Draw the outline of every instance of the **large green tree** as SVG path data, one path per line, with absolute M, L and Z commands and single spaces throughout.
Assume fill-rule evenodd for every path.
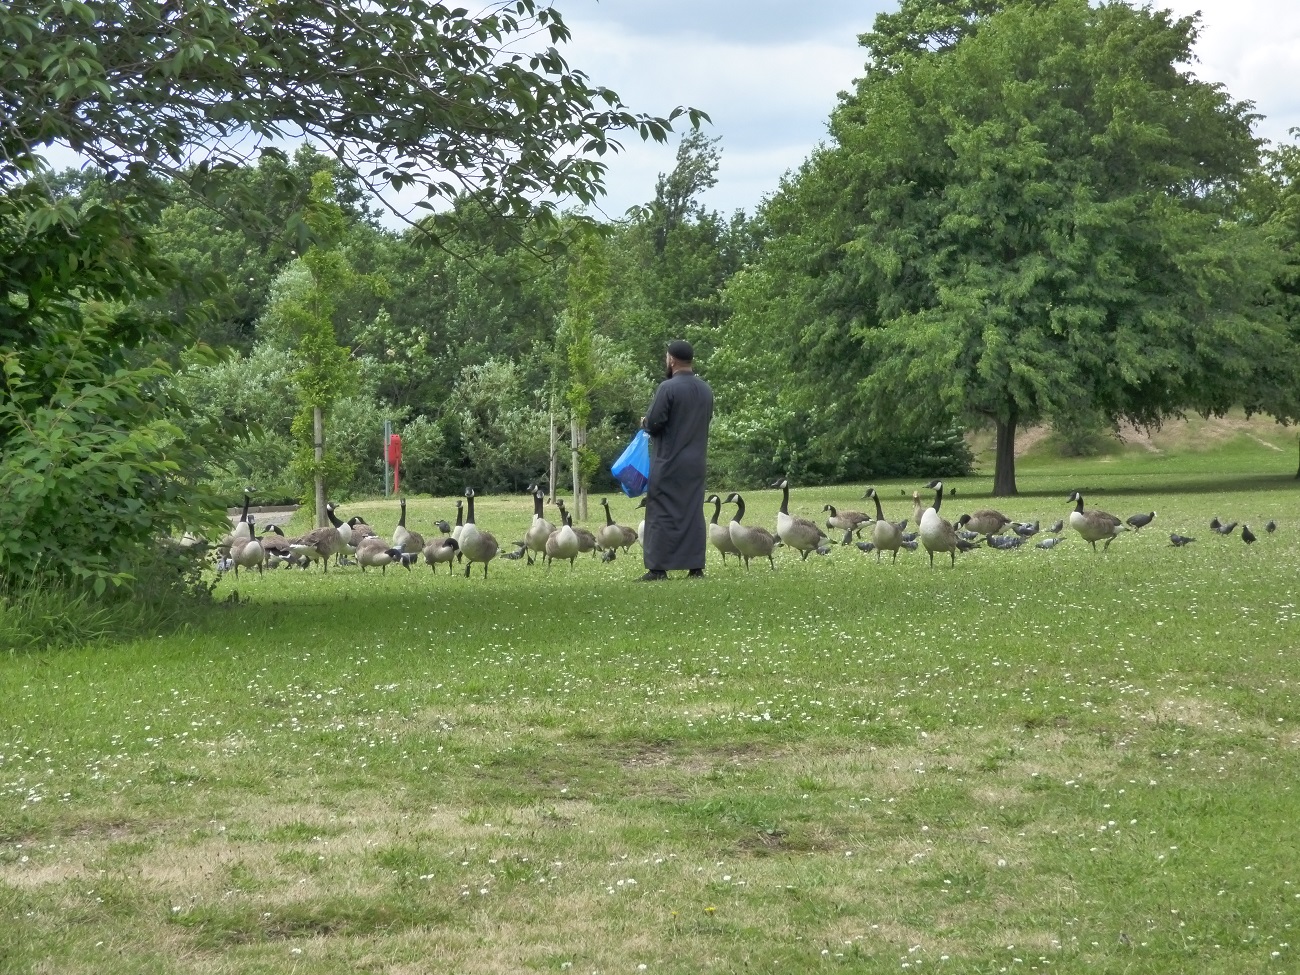
M 1237 219 L 1238 191 L 1259 164 L 1248 106 L 1184 70 L 1192 58 L 1196 21 L 1116 2 L 1092 6 L 1085 0 L 911 0 L 862 38 L 870 53 L 866 75 L 831 117 L 832 145 L 812 158 L 787 189 L 794 200 L 788 233 L 799 241 L 819 312 L 801 333 L 811 368 L 839 378 L 873 425 L 911 426 L 946 412 L 997 426 L 996 495 L 1015 494 L 1014 446 L 1017 427 L 1080 406 L 1148 425 L 1181 410 L 1217 412 L 1250 400 L 1260 364 L 1287 349 L 1285 331 L 1259 300 L 1270 272 L 1259 232 Z
M 664 118 L 629 112 L 614 93 L 571 68 L 554 46 L 570 36 L 557 10 L 533 0 L 492 3 L 477 13 L 427 0 L 277 0 L 173 0 L 155 5 L 113 0 L 15 0 L 0 11 L 0 37 L 7 53 L 0 65 L 0 181 L 14 168 L 30 168 L 34 157 L 56 141 L 65 144 L 111 174 L 188 170 L 195 181 L 225 163 L 242 162 L 256 143 L 303 138 L 327 149 L 345 169 L 376 190 L 418 188 L 428 205 L 469 195 L 492 209 L 518 218 L 551 214 L 562 197 L 591 203 L 600 193 L 605 153 L 616 148 L 620 129 L 663 141 L 680 109 Z M 539 34 L 545 46 L 529 51 Z

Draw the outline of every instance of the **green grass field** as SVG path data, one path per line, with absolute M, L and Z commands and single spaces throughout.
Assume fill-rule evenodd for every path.
M 1300 969 L 1300 697 L 1300 504 L 1294 454 L 1231 441 L 1215 450 L 1070 462 L 1025 455 L 1018 498 L 995 504 L 1014 518 L 1050 522 L 1067 514 L 1069 490 L 1120 516 L 1156 509 L 1156 523 L 1094 554 L 1076 535 L 1054 550 L 976 551 L 932 571 L 922 551 L 881 563 L 849 546 L 806 562 L 778 549 L 778 571 L 710 562 L 706 581 L 637 586 L 638 558 L 550 567 L 495 561 L 487 578 L 421 570 L 280 572 L 221 579 L 217 597 L 234 596 L 201 632 L 0 660 L 0 971 L 7 973 L 841 972 L 1292 973 Z M 479 522 L 507 542 L 523 533 L 532 505 L 522 497 L 480 499 Z M 792 509 L 819 518 L 823 503 L 860 508 L 861 486 L 793 491 Z M 988 479 L 961 478 L 942 512 L 951 517 L 987 503 Z M 448 499 L 415 499 L 409 520 L 419 531 L 455 513 Z M 878 484 L 889 518 L 909 515 L 912 481 Z M 1260 537 L 1252 547 L 1206 530 L 1211 517 L 1248 522 Z M 748 493 L 748 520 L 772 526 L 778 492 Z M 396 504 L 345 505 L 389 533 Z M 620 497 L 615 516 L 635 524 L 640 514 Z M 1184 549 L 1169 546 L 1170 530 L 1198 538 Z

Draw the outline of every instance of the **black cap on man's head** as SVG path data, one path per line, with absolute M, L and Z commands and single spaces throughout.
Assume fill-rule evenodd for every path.
M 689 342 L 679 339 L 670 342 L 667 347 L 667 353 L 677 360 L 684 362 L 693 362 L 693 346 Z

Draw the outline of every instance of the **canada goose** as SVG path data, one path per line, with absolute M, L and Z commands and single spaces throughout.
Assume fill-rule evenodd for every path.
M 1076 506 L 1069 516 L 1070 526 L 1076 530 L 1095 550 L 1096 542 L 1105 539 L 1103 551 L 1107 550 L 1109 545 L 1120 532 L 1127 530 L 1118 517 L 1097 509 L 1084 512 L 1084 497 L 1079 491 L 1073 491 L 1067 500 L 1076 502 Z
M 1156 511 L 1145 514 L 1136 514 L 1126 519 L 1126 523 L 1136 531 L 1149 524 L 1156 518 Z
M 232 540 L 236 538 L 250 538 L 252 533 L 252 524 L 249 520 L 249 509 L 253 487 L 249 486 L 244 489 L 244 497 L 242 509 L 239 518 L 231 532 Z
M 381 573 L 386 574 L 386 567 L 391 562 L 400 561 L 403 554 L 401 548 L 390 544 L 380 536 L 372 535 L 361 540 L 356 547 L 356 560 L 363 572 L 368 567 L 381 567 Z
M 919 526 L 921 518 L 926 508 L 921 499 L 920 491 L 914 491 L 912 495 L 913 507 L 913 514 L 912 521 Z
M 328 502 L 325 508 L 328 519 L 333 527 L 340 533 L 340 547 L 335 556 L 336 564 L 342 566 L 345 556 L 355 554 L 355 541 L 352 526 L 350 522 L 341 521 L 338 517 L 336 507 L 332 502 Z
M 838 510 L 834 505 L 826 504 L 822 510 L 829 513 L 826 523 L 827 528 L 851 533 L 864 524 L 871 520 L 868 515 L 860 511 L 852 510 Z M 846 534 L 842 544 L 847 544 L 850 539 L 850 534 Z
M 981 535 L 1000 535 L 1013 521 L 1002 513 L 994 509 L 981 509 L 969 514 L 963 514 L 958 520 L 958 524 Z
M 468 579 L 473 562 L 481 562 L 484 566 L 484 578 L 487 578 L 488 564 L 496 555 L 499 547 L 495 536 L 478 528 L 475 522 L 474 501 L 475 495 L 472 487 L 466 487 L 465 494 L 467 509 L 467 516 L 459 539 L 460 553 L 465 558 L 465 574 Z
M 778 540 L 762 526 L 748 526 L 741 524 L 746 507 L 741 494 L 733 492 L 725 499 L 725 503 L 735 503 L 737 509 L 728 527 L 731 540 L 748 570 L 750 558 L 767 557 L 772 569 L 776 569 L 772 554 Z
M 457 499 L 456 504 L 457 513 L 456 518 L 456 523 L 451 533 L 451 537 L 459 543 L 463 529 L 463 509 L 464 503 L 463 499 Z M 456 560 L 459 564 L 463 557 L 461 551 L 457 551 Z
M 529 488 L 532 494 L 534 510 L 532 522 L 524 537 L 528 565 L 533 564 L 535 554 L 545 557 L 546 542 L 551 533 L 556 530 L 556 526 L 544 518 L 544 509 L 545 493 L 535 484 Z
M 606 549 L 622 548 L 626 551 L 637 539 L 637 531 L 629 527 L 621 525 L 615 522 L 612 516 L 607 498 L 602 498 L 601 503 L 605 510 L 606 524 L 597 534 L 597 539 L 602 547 Z
M 1172 533 L 1169 535 L 1172 546 L 1177 547 L 1182 547 L 1195 541 L 1195 538 L 1183 536 L 1177 533 Z
M 898 525 L 887 521 L 884 517 L 879 497 L 874 488 L 868 488 L 867 497 L 874 499 L 876 510 L 876 519 L 872 531 L 872 543 L 877 553 L 877 560 L 880 561 L 881 555 L 885 550 L 891 551 L 893 562 L 896 563 L 899 549 L 902 541 L 902 530 Z
M 788 511 L 788 500 L 789 492 L 788 479 L 783 479 L 772 486 L 782 488 L 782 502 L 777 514 L 777 535 L 783 543 L 800 551 L 802 560 L 806 560 L 809 553 L 819 547 L 822 539 L 827 537 L 820 527 L 810 520 L 803 518 L 791 516 Z
M 245 524 L 248 534 L 234 538 L 231 547 L 230 557 L 233 562 L 234 571 L 237 580 L 239 567 L 251 568 L 255 567 L 262 573 L 265 554 L 259 540 L 253 532 L 254 526 L 254 516 L 248 515 Z
M 645 535 L 646 521 L 643 516 L 636 529 L 637 533 L 637 537 L 643 549 L 645 544 Z M 647 498 L 643 496 L 637 505 L 638 509 L 647 509 Z
M 393 545 L 402 552 L 409 554 L 417 554 L 422 552 L 426 541 L 420 533 L 409 530 L 406 525 L 407 501 L 403 497 L 400 501 L 400 514 L 398 523 L 393 534 Z
M 728 525 L 719 525 L 718 521 L 722 502 L 717 494 L 712 494 L 706 498 L 706 503 L 714 503 L 715 509 L 708 528 L 710 542 L 721 554 L 725 565 L 727 555 L 731 554 L 740 557 L 740 553 L 732 540 Z
M 572 571 L 576 558 L 581 551 L 577 534 L 572 526 L 571 517 L 562 509 L 562 525 L 548 536 L 545 545 L 545 551 L 548 568 L 555 559 L 569 559 Z
M 950 554 L 952 567 L 955 567 L 955 557 L 958 550 L 958 539 L 953 525 L 938 514 L 942 502 L 943 484 L 942 480 L 935 480 L 926 485 L 927 489 L 932 489 L 936 491 L 935 503 L 923 511 L 919 521 L 919 539 L 929 554 L 932 568 L 935 552 L 946 552 Z
M 456 540 L 448 535 L 433 539 L 423 547 L 423 555 L 431 570 L 436 572 L 436 565 L 445 562 L 449 568 L 449 575 L 454 574 L 454 569 L 452 563 L 459 546 Z
M 561 514 L 562 522 L 567 523 L 577 536 L 580 554 L 595 553 L 598 546 L 598 540 L 594 533 L 584 527 L 573 526 L 571 517 L 568 513 L 563 500 L 557 498 L 554 502 Z
M 281 528 L 276 525 L 268 525 L 259 539 L 264 553 L 268 558 L 273 557 L 294 561 L 291 551 L 289 541 L 285 536 Z
M 1243 525 L 1241 535 L 1243 541 L 1248 545 L 1256 541 L 1256 537 L 1252 531 L 1250 530 L 1248 525 Z
M 332 524 L 313 530 L 295 539 L 289 540 L 292 554 L 308 562 L 318 559 L 322 561 L 323 572 L 328 572 L 328 559 L 341 548 L 341 537 L 339 531 Z M 353 534 L 355 538 L 355 528 Z

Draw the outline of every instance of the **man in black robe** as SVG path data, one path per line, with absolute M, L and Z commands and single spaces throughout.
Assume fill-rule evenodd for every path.
M 703 510 L 709 425 L 713 414 L 713 394 L 708 384 L 693 373 L 693 346 L 682 339 L 669 343 L 666 358 L 667 379 L 659 385 L 641 426 L 651 435 L 651 469 L 646 498 L 645 536 L 642 540 L 646 572 L 641 581 L 666 580 L 668 569 L 689 569 L 689 577 L 702 577 L 705 563 L 707 531 Z

